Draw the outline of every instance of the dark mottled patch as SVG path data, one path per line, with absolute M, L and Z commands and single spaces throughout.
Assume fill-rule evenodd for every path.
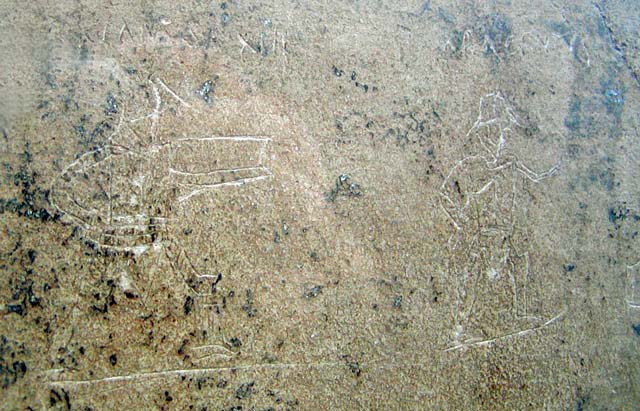
M 118 103 L 115 97 L 111 94 L 109 94 L 106 99 L 106 103 L 104 111 L 105 115 L 110 115 L 117 114 L 118 112 Z
M 191 288 L 200 292 L 204 292 L 208 293 L 213 294 L 217 293 L 218 289 L 217 288 L 219 283 L 222 281 L 223 277 L 222 273 L 217 273 L 214 280 L 212 281 L 208 278 L 204 279 L 193 276 L 186 279 L 187 283 Z
M 74 130 L 79 139 L 80 143 L 85 149 L 89 150 L 93 149 L 96 145 L 104 139 L 108 132 L 112 131 L 112 126 L 110 122 L 106 120 L 101 120 L 93 124 L 90 124 L 91 118 L 90 116 L 83 114 L 74 128 Z M 89 128 L 92 132 L 88 132 Z
M 565 127 L 567 127 L 571 133 L 571 137 L 579 137 L 586 138 L 593 137 L 599 125 L 594 116 L 595 113 L 602 112 L 602 105 L 595 97 L 582 98 L 575 95 L 571 99 L 568 112 L 564 120 Z
M 19 342 L 13 341 L 4 336 L 0 336 L 0 387 L 5 389 L 14 384 L 25 376 L 28 370 L 27 364 L 25 363 L 23 359 L 26 354 L 24 344 Z
M 8 304 L 6 305 L 6 309 L 7 313 L 14 313 L 19 315 L 22 316 L 26 315 L 26 309 L 25 305 L 20 303 L 21 304 Z
M 246 303 L 242 306 L 242 310 L 246 313 L 249 318 L 255 317 L 257 310 L 258 309 L 254 308 L 253 294 L 252 290 L 248 289 L 245 291 L 246 299 Z
M 583 411 L 585 410 L 585 406 L 589 403 L 589 396 L 587 395 L 580 395 L 580 389 L 579 391 L 579 396 L 577 400 L 576 399 L 575 410 L 578 411 Z
M 453 15 L 443 8 L 442 7 L 438 7 L 437 12 L 437 17 L 441 20 L 447 24 L 451 24 L 449 25 L 455 24 L 455 19 L 454 15 Z
M 357 72 L 354 69 L 347 78 L 355 87 L 362 89 L 365 93 L 371 91 L 373 92 L 378 91 L 378 87 L 367 84 L 357 80 L 358 76 Z M 334 65 L 332 68 L 333 74 L 337 77 L 342 77 L 345 75 L 345 71 L 339 68 Z
M 341 357 L 345 362 L 351 373 L 358 377 L 362 374 L 362 368 L 358 361 L 357 362 L 354 358 L 349 355 L 342 355 Z
M 212 99 L 211 93 L 212 95 L 215 91 L 214 82 L 217 78 L 216 76 L 216 78 L 207 80 L 200 86 L 198 90 L 196 90 L 196 94 L 200 96 L 206 103 L 211 103 Z
M 620 184 L 617 180 L 616 182 L 615 174 L 611 166 L 607 166 L 604 170 L 591 167 L 589 171 L 589 179 L 591 182 L 598 183 L 604 188 L 608 191 L 612 190 Z
M 623 204 L 619 204 L 608 208 L 608 219 L 616 228 L 620 228 L 621 222 L 625 220 L 629 214 L 630 210 Z
M 25 270 L 27 277 L 15 282 L 12 287 L 12 294 L 11 298 L 16 302 L 8 305 L 7 306 L 8 311 L 22 315 L 26 315 L 27 311 L 29 307 L 39 307 L 41 304 L 41 299 L 35 294 L 34 287 L 34 281 L 30 278 L 34 272 L 31 268 Z
M 481 18 L 480 23 L 476 26 L 475 31 L 476 35 L 483 41 L 485 48 L 486 55 L 493 55 L 503 57 L 505 56 L 510 47 L 510 42 L 512 34 L 512 26 L 508 17 L 500 13 L 492 13 Z
M 581 122 L 581 115 L 580 117 L 581 109 L 581 101 L 575 96 L 573 96 L 570 105 L 568 113 L 564 121 L 565 127 L 566 127 L 573 132 L 577 132 L 580 130 Z
M 602 82 L 602 93 L 604 100 L 604 105 L 608 113 L 614 116 L 615 120 L 620 122 L 625 102 L 625 87 L 615 84 L 610 80 L 606 81 Z
M 48 202 L 49 191 L 39 188 L 37 181 L 39 176 L 32 168 L 33 159 L 28 142 L 27 142 L 22 156 L 24 160 L 16 172 L 12 173 L 12 168 L 8 167 L 9 174 L 8 177 L 12 180 L 14 185 L 21 188 L 21 198 L 0 199 L 0 214 L 10 212 L 22 217 L 44 221 L 48 221 L 57 219 L 57 217 L 50 213 L 45 207 Z
M 331 202 L 334 202 L 338 196 L 355 197 L 359 197 L 363 195 L 361 188 L 358 184 L 351 181 L 351 177 L 347 174 L 341 174 L 336 180 L 334 187 L 330 191 L 326 196 L 326 199 Z
M 30 249 L 27 251 L 27 255 L 29 259 L 30 264 L 32 264 L 35 262 L 37 255 L 37 251 L 32 249 Z
M 549 21 L 545 24 L 550 30 L 559 35 L 560 35 L 563 40 L 569 47 L 572 35 L 572 31 L 566 22 Z
M 638 324 L 632 324 L 632 328 L 636 336 L 640 336 L 640 323 L 636 323 Z
M 457 30 L 453 30 L 451 37 L 452 50 L 452 54 L 459 57 L 461 55 L 463 43 L 464 43 L 464 32 L 456 29 Z
M 304 297 L 307 298 L 314 298 L 321 294 L 323 287 L 322 285 L 315 285 L 317 286 L 312 287 L 304 292 Z
M 417 146 L 420 150 L 431 149 L 432 139 L 435 137 L 433 131 L 437 126 L 440 121 L 439 113 L 434 109 L 423 111 L 411 110 L 402 112 L 396 111 L 392 113 L 393 122 L 390 122 L 391 127 L 387 128 L 383 136 L 383 140 L 391 139 L 395 141 L 396 145 L 402 148 L 410 146 Z
M 84 64 L 89 63 L 91 60 L 92 56 L 91 49 L 89 48 L 87 40 L 84 40 L 79 50 L 79 61 Z
M 237 388 L 235 393 L 235 397 L 238 399 L 245 399 L 251 396 L 253 393 L 255 382 L 251 382 L 247 383 L 244 383 Z
M 192 310 L 194 302 L 192 297 L 191 296 L 187 296 L 184 303 L 183 308 L 184 314 L 186 315 L 190 314 L 190 313 Z
M 618 138 L 621 133 L 620 127 L 622 114 L 624 110 L 626 88 L 619 79 L 620 75 L 618 67 L 612 65 L 606 69 L 606 74 L 599 81 L 599 87 L 588 88 L 581 90 L 587 94 L 579 97 L 576 93 L 572 96 L 567 114 L 564 121 L 565 127 L 569 129 L 571 137 L 578 137 L 587 138 L 607 133 L 610 138 Z M 574 43 L 572 47 L 578 47 Z
M 98 313 L 105 314 L 109 312 L 109 308 L 117 304 L 114 294 L 116 287 L 115 281 L 109 279 L 105 281 L 101 281 L 100 285 L 96 287 L 93 296 L 96 303 L 91 305 L 90 308 L 93 312 Z
M 636 84 L 640 86 L 640 78 L 633 65 L 629 60 L 627 50 L 628 45 L 626 41 L 621 41 L 609 22 L 609 17 L 606 12 L 604 3 L 602 4 L 598 3 L 594 3 L 594 7 L 598 12 L 600 21 L 597 24 L 598 34 L 607 41 L 619 59 L 624 65 L 633 79 L 635 80 Z
M 67 391 L 61 388 L 59 393 L 56 389 L 51 389 L 50 394 L 50 406 L 57 406 L 58 404 L 62 404 L 66 410 L 71 410 L 71 404 L 69 395 Z
M 431 2 L 428 0 L 424 2 L 420 8 L 420 11 L 418 12 L 418 16 L 421 16 L 430 11 L 431 11 Z

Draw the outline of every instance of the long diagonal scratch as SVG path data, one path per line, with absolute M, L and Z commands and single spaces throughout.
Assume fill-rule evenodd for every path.
M 65 380 L 51 381 L 49 385 L 58 387 L 73 386 L 88 386 L 96 384 L 149 380 L 160 378 L 175 376 L 190 376 L 231 371 L 265 369 L 280 369 L 303 368 L 320 368 L 344 366 L 344 362 L 312 362 L 310 363 L 284 363 L 262 364 L 251 364 L 234 366 L 209 368 L 181 369 L 161 371 L 144 372 L 132 374 L 107 377 L 103 378 L 82 380 Z

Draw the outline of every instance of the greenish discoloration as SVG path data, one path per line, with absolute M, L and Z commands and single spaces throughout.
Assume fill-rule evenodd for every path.
M 624 109 L 626 88 L 625 86 L 617 82 L 611 78 L 609 78 L 601 82 L 601 93 L 603 97 L 603 103 L 606 108 L 608 114 L 612 115 L 618 123 L 621 121 L 622 114 Z
M 452 33 L 451 40 L 453 48 L 453 49 L 452 53 L 457 56 L 459 56 L 462 50 L 462 48 L 464 40 L 464 32 L 456 29 Z
M 500 13 L 492 13 L 481 18 L 480 22 L 475 29 L 476 34 L 482 41 L 484 45 L 484 50 L 486 55 L 493 55 L 500 58 L 505 58 L 511 46 L 512 28 L 511 20 L 505 15 Z
M 573 136 L 585 137 L 589 137 L 595 122 L 590 110 L 585 110 L 585 105 L 589 108 L 593 107 L 590 101 L 585 101 L 575 94 L 571 100 L 567 116 L 565 118 L 564 124 L 570 131 Z
M 593 169 L 590 171 L 589 180 L 594 183 L 596 182 L 600 184 L 604 188 L 608 191 L 612 191 L 612 190 L 620 185 L 619 181 L 616 180 L 615 174 L 611 167 L 609 167 L 603 170 L 601 169 Z
M 567 46 L 570 46 L 571 38 L 573 34 L 572 28 L 565 21 L 561 22 L 555 21 L 549 21 L 545 24 L 550 30 L 560 36 Z
M 438 18 L 447 24 L 453 25 L 456 21 L 455 16 L 454 16 L 449 12 L 443 8 L 438 6 L 437 13 Z

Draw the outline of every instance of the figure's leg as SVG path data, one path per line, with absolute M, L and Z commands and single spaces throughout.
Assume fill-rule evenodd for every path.
M 452 307 L 452 315 L 454 322 L 454 328 L 452 332 L 452 343 L 456 344 L 475 339 L 474 333 L 470 328 L 470 323 L 474 322 L 478 300 L 478 283 L 480 279 L 480 266 L 481 256 L 478 251 L 478 237 L 474 235 L 468 235 L 468 231 L 462 229 L 449 244 L 449 254 L 447 260 L 447 277 L 455 298 Z

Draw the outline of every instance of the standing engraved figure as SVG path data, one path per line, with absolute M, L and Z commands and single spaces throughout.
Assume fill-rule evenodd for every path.
M 539 182 L 554 175 L 558 170 L 558 166 L 537 174 L 508 149 L 509 138 L 521 128 L 513 111 L 499 92 L 481 97 L 478 118 L 466 136 L 470 139 L 469 153 L 452 167 L 441 186 L 440 205 L 452 227 L 451 234 L 447 241 L 446 277 L 451 280 L 455 296 L 453 315 L 455 323 L 451 349 L 493 342 L 497 339 L 535 330 L 543 323 L 542 319 L 532 315 L 528 288 L 532 276 L 528 246 L 528 233 L 526 229 L 525 184 Z

